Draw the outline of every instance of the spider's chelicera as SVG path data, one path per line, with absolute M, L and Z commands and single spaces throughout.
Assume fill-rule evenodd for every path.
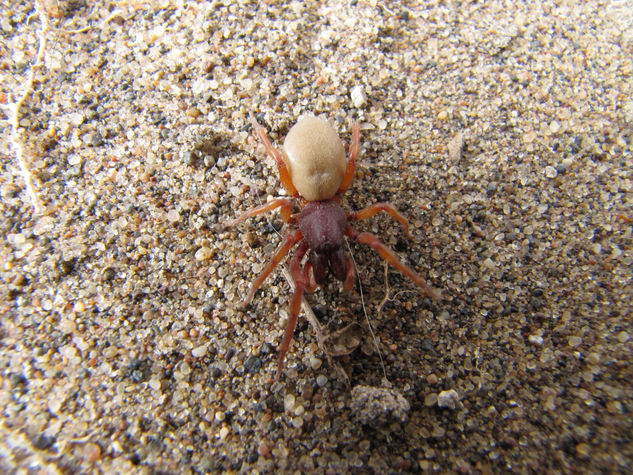
M 396 255 L 376 237 L 369 233 L 356 231 L 349 223 L 371 217 L 383 210 L 400 224 L 408 235 L 408 221 L 394 207 L 386 203 L 376 203 L 356 212 L 345 212 L 340 205 L 340 198 L 352 183 L 355 169 L 355 161 L 359 150 L 360 128 L 355 121 L 352 126 L 352 140 L 346 160 L 343 144 L 337 134 L 327 121 L 312 117 L 305 117 L 291 128 L 284 142 L 282 153 L 273 147 L 264 129 L 251 114 L 254 131 L 263 143 L 268 153 L 277 163 L 281 184 L 291 198 L 278 198 L 250 210 L 226 224 L 232 226 L 248 218 L 279 208 L 283 221 L 299 227 L 285 236 L 269 262 L 252 284 L 244 303 L 248 304 L 259 287 L 292 248 L 298 244 L 295 253 L 290 262 L 290 272 L 295 283 L 295 290 L 290 303 L 289 319 L 282 344 L 280 348 L 276 378 L 280 376 L 285 356 L 291 342 L 300 308 L 303 291 L 312 292 L 317 286 L 326 283 L 329 273 L 342 282 L 346 291 L 353 287 L 355 276 L 353 261 L 345 250 L 345 236 L 372 247 L 383 259 L 415 283 L 432 299 L 441 299 L 440 294 L 429 286 L 417 273 L 402 263 Z M 293 199 L 302 207 L 300 213 L 292 214 Z

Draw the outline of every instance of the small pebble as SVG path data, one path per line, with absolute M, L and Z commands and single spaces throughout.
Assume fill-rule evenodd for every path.
M 571 336 L 568 341 L 569 346 L 574 347 L 576 347 L 582 344 L 582 338 L 578 336 Z
M 101 450 L 100 446 L 94 443 L 87 443 L 83 445 L 81 454 L 83 459 L 88 462 L 93 463 L 100 459 L 101 454 Z
M 212 256 L 212 252 L 210 248 L 206 247 L 201 247 L 195 254 L 194 256 L 197 261 L 205 261 L 211 258 Z
M 247 371 L 252 374 L 258 373 L 262 366 L 262 364 L 261 359 L 257 356 L 255 355 L 250 355 L 244 362 L 244 366 L 246 370 Z
M 151 377 L 149 381 L 149 385 L 152 389 L 157 391 L 161 389 L 161 383 L 159 378 L 157 377 Z
M 183 162 L 187 165 L 191 165 L 195 164 L 198 159 L 197 153 L 193 150 L 189 150 L 184 152 L 183 157 Z
M 350 97 L 355 108 L 362 108 L 367 102 L 367 98 L 363 86 L 357 85 L 352 88 L 350 93 Z
M 457 161 L 461 159 L 463 149 L 464 145 L 464 136 L 462 132 L 458 132 L 448 144 L 449 159 L 452 161 Z
M 287 394 L 284 398 L 284 408 L 286 412 L 290 412 L 294 410 L 295 404 L 295 396 L 292 394 Z
M 268 458 L 271 454 L 271 450 L 270 445 L 266 442 L 261 442 L 258 448 L 258 454 L 264 458 Z
M 100 133 L 95 131 L 96 132 L 91 132 L 87 133 L 82 136 L 82 140 L 85 144 L 90 146 L 97 147 L 103 144 L 103 138 Z
M 180 219 L 180 213 L 176 210 L 174 209 L 169 211 L 166 215 L 167 220 L 172 224 L 177 223 Z
M 428 407 L 434 406 L 437 403 L 438 399 L 438 395 L 435 393 L 429 393 L 431 394 L 427 394 L 424 400 L 424 405 Z
M 543 339 L 541 336 L 537 335 L 531 335 L 528 337 L 528 341 L 532 344 L 539 346 L 543 344 Z
M 591 451 L 591 447 L 587 444 L 585 443 L 581 443 L 576 446 L 576 451 L 579 456 L 583 458 L 585 458 L 589 457 Z
M 556 177 L 558 174 L 557 169 L 552 166 L 547 166 L 545 169 L 545 173 L 546 177 L 551 179 Z
M 311 357 L 309 361 L 310 365 L 310 367 L 314 370 L 316 370 L 320 368 L 322 364 L 322 362 L 319 358 L 313 357 Z
M 446 408 L 455 409 L 459 400 L 459 394 L 453 389 L 448 390 L 440 392 L 437 400 L 438 406 L 442 408 Z
M 208 345 L 205 344 L 194 348 L 192 351 L 192 356 L 196 358 L 200 358 L 206 356 L 207 352 Z
M 623 407 L 621 403 L 617 400 L 614 400 L 607 402 L 606 407 L 608 412 L 612 414 L 622 414 L 623 412 Z

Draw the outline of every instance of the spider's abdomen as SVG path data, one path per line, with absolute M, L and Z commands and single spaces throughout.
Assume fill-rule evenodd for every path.
M 329 200 L 327 201 L 313 201 L 308 203 L 301 212 L 299 219 L 299 227 L 311 250 L 320 253 L 330 253 L 343 247 L 345 228 L 346 230 L 347 221 L 345 213 L 338 203 Z
M 346 168 L 346 160 L 344 147 L 335 130 L 327 121 L 314 117 L 308 116 L 301 120 L 291 128 L 284 142 L 284 160 L 289 170 L 292 182 L 299 194 L 308 201 L 329 200 L 335 195 L 341 184 Z

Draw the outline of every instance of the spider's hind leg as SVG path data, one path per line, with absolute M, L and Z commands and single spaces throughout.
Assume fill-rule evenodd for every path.
M 362 244 L 366 244 L 373 248 L 388 264 L 395 268 L 412 281 L 426 293 L 426 295 L 436 300 L 442 300 L 441 294 L 427 284 L 425 280 L 409 267 L 402 263 L 395 253 L 375 236 L 369 233 L 364 232 L 360 233 L 349 226 L 348 226 L 344 234 Z
M 295 289 L 290 304 L 290 308 L 288 322 L 284 334 L 284 338 L 279 350 L 278 364 L 276 378 L 279 379 L 286 354 L 290 345 L 296 326 L 297 318 L 301 307 L 301 303 L 304 289 L 310 286 L 309 281 L 306 281 L 304 268 L 303 270 L 301 266 L 301 261 L 309 248 L 308 243 L 304 241 L 298 248 L 290 263 L 290 272 L 295 283 Z

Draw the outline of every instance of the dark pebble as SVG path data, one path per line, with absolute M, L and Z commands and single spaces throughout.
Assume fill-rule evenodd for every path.
M 71 259 L 67 260 L 63 260 L 59 261 L 58 266 L 63 275 L 69 275 L 74 270 L 75 266 L 75 261 L 74 259 Z
M 183 162 L 187 165 L 193 165 L 197 162 L 198 158 L 197 152 L 193 151 L 186 151 L 183 156 Z
M 244 363 L 245 368 L 249 373 L 253 374 L 257 373 L 261 369 L 262 365 L 260 358 L 254 355 L 252 355 L 248 357 Z
M 115 270 L 111 267 L 108 267 L 103 270 L 101 275 L 103 281 L 108 282 L 113 280 L 116 274 Z
M 56 441 L 54 437 L 48 436 L 41 434 L 40 434 L 33 440 L 33 444 L 37 449 L 41 450 L 45 450 L 51 447 Z

